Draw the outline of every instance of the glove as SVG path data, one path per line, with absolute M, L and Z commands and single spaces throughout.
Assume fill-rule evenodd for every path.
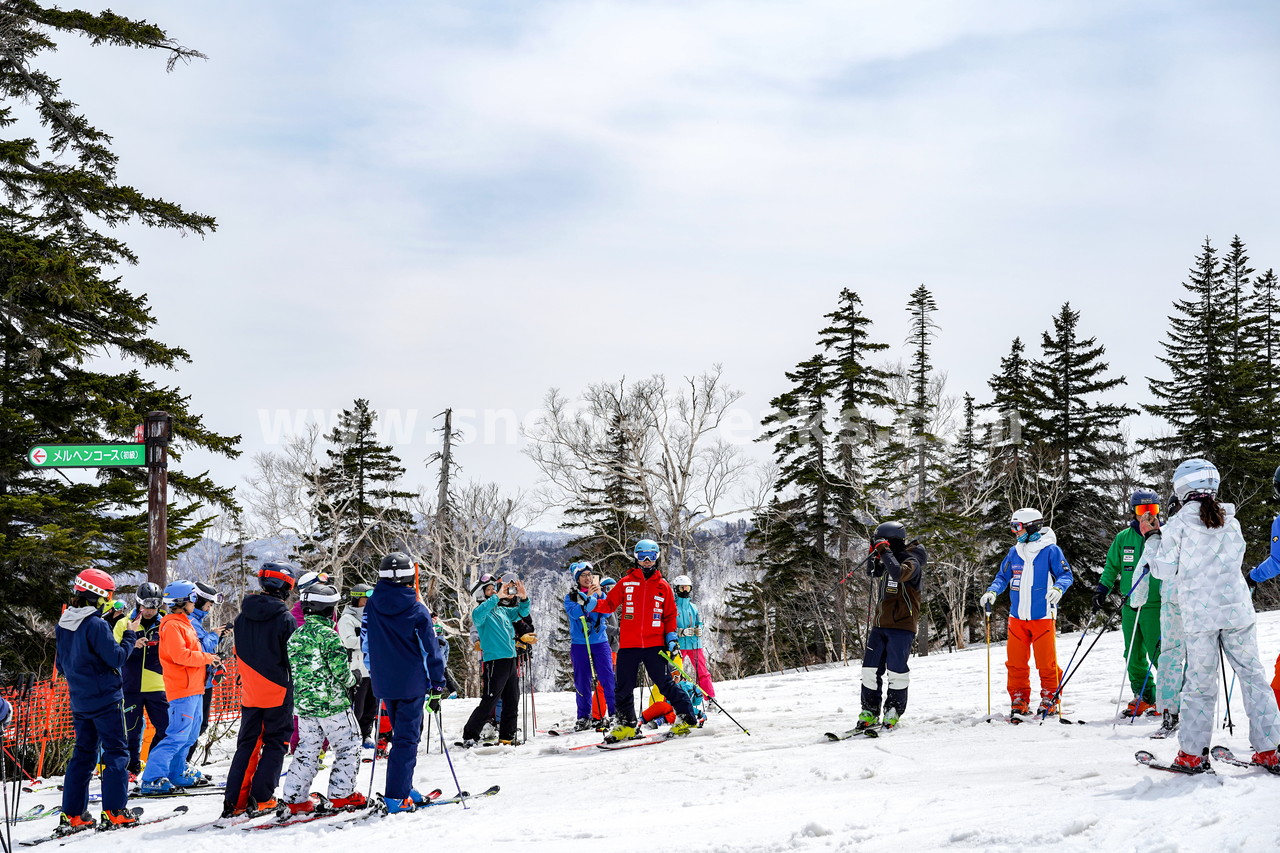
M 672 655 L 678 654 L 679 646 L 676 633 L 672 632 L 666 635 L 666 643 L 667 651 Z
M 442 697 L 442 692 L 434 692 L 428 694 L 426 698 L 426 707 L 429 712 L 434 713 L 438 713 L 440 710 L 440 701 Z
M 984 609 L 988 609 L 992 607 L 996 600 L 996 594 L 989 590 L 980 597 L 980 603 Z
M 539 640 L 534 633 L 530 632 L 523 635 L 519 638 L 520 642 L 530 646 L 534 645 Z
M 1107 596 L 1111 595 L 1111 588 L 1100 582 L 1096 587 L 1093 595 L 1092 604 L 1092 610 L 1095 612 L 1104 609 Z
M 1055 586 L 1049 589 L 1046 595 L 1046 601 L 1051 606 L 1056 606 L 1063 596 L 1063 590 Z
M 890 550 L 890 543 L 886 540 L 881 540 L 874 543 L 871 548 L 871 552 L 875 554 L 882 554 Z

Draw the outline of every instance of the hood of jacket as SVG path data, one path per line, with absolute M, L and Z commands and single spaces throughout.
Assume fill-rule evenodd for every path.
M 1039 538 L 1033 542 L 1017 542 L 1015 546 L 1017 552 L 1026 564 L 1030 564 L 1039 552 L 1051 545 L 1056 545 L 1056 533 L 1050 528 L 1046 526 L 1041 528 Z
M 282 614 L 286 614 L 290 611 L 284 601 L 274 596 L 262 593 L 245 596 L 241 609 L 241 615 L 250 621 L 263 622 L 278 618 Z
M 64 611 L 59 620 L 58 626 L 70 631 L 77 631 L 84 621 L 98 612 L 98 608 L 91 606 L 83 606 L 81 607 L 70 607 Z
M 380 613 L 390 616 L 397 616 L 412 608 L 417 601 L 416 595 L 412 587 L 397 584 L 387 580 L 380 580 L 375 587 L 369 606 L 376 602 L 376 608 Z

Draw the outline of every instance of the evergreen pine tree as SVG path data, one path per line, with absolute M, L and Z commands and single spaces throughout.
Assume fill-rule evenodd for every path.
M 172 447 L 168 482 L 176 500 L 168 516 L 170 556 L 194 544 L 209 521 L 201 505 L 233 506 L 232 491 L 179 469 L 185 449 L 196 448 L 234 457 L 238 439 L 208 430 L 184 393 L 158 377 L 189 360 L 187 351 L 153 338 L 154 318 L 144 297 L 131 294 L 114 272 L 138 260 L 121 239 L 100 230 L 138 223 L 202 235 L 214 230 L 214 220 L 120 183 L 108 134 L 93 125 L 61 91 L 61 82 L 34 64 L 41 55 L 55 51 L 62 36 L 82 36 L 94 44 L 160 50 L 171 64 L 201 55 L 178 44 L 159 27 L 106 12 L 65 11 L 25 0 L 0 7 L 0 31 L 4 46 L 0 83 L 7 102 L 0 109 L 0 127 L 20 127 L 14 138 L 0 140 L 4 152 L 0 170 L 0 486 L 0 658 L 25 670 L 48 669 L 53 653 L 48 620 L 55 619 L 75 573 L 90 566 L 106 566 L 112 571 L 142 570 L 146 564 L 145 473 L 135 469 L 103 469 L 92 475 L 68 475 L 28 469 L 25 454 L 32 444 L 125 442 L 149 410 L 166 410 L 175 416 L 176 446 Z M 111 371 L 107 359 L 134 363 L 135 369 Z
M 356 399 L 352 409 L 345 409 L 340 413 L 337 426 L 324 438 L 333 446 L 325 451 L 330 463 L 318 470 L 313 487 L 320 499 L 316 541 L 306 551 L 312 564 L 333 574 L 340 584 L 348 570 L 365 582 L 376 581 L 376 565 L 384 552 L 396 547 L 415 520 L 402 503 L 416 496 L 394 488 L 406 471 L 390 445 L 379 444 L 375 430 L 376 416 L 365 399 Z
M 867 491 L 867 451 L 874 448 L 880 427 L 874 413 L 893 407 L 893 402 L 888 395 L 888 373 L 869 362 L 871 356 L 888 348 L 886 344 L 871 341 L 869 331 L 871 321 L 862 313 L 860 296 L 845 288 L 840 292 L 838 309 L 824 316 L 831 322 L 820 331 L 819 344 L 823 347 L 828 366 L 828 385 L 838 412 L 834 435 L 835 470 L 829 486 L 830 512 L 835 518 L 835 552 L 839 561 L 838 574 L 844 578 L 863 557 L 854 547 L 869 537 L 864 520 L 872 517 Z M 843 659 L 849 654 L 846 633 L 849 622 L 849 592 L 857 587 L 845 582 L 836 598 L 836 643 Z
M 609 445 L 606 465 L 595 474 L 598 485 L 588 487 L 586 504 L 567 508 L 564 513 L 567 519 L 562 528 L 588 531 L 567 543 L 566 548 L 578 554 L 578 558 L 592 562 L 598 575 L 618 578 L 632 566 L 631 550 L 635 543 L 648 532 L 642 516 L 643 503 L 630 473 L 635 467 L 628 462 L 632 457 L 627 431 L 623 428 L 622 413 L 616 412 L 606 434 Z
M 1108 376 L 1109 365 L 1102 360 L 1106 349 L 1093 338 L 1079 337 L 1079 313 L 1065 303 L 1053 320 L 1053 331 L 1042 334 L 1042 358 L 1032 362 L 1027 426 L 1045 452 L 1050 465 L 1039 473 L 1048 479 L 1039 490 L 1046 500 L 1039 508 L 1054 528 L 1065 554 L 1078 569 L 1100 570 L 1115 530 L 1124 524 L 1124 494 L 1129 484 L 1118 478 L 1127 450 L 1120 425 L 1125 418 L 1137 412 L 1128 406 L 1103 402 L 1098 397 L 1126 383 L 1124 376 Z

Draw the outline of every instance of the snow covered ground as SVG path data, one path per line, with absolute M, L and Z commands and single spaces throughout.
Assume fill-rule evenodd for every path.
M 910 709 L 900 729 L 876 740 L 825 741 L 823 731 L 849 729 L 857 709 L 857 665 L 759 677 L 719 685 L 720 700 L 752 733 L 747 737 L 721 714 L 695 737 L 625 751 L 565 750 L 591 736 L 538 737 L 515 751 L 485 755 L 451 750 L 458 779 L 472 793 L 498 783 L 504 790 L 496 797 L 376 820 L 343 829 L 330 820 L 268 832 L 185 831 L 219 812 L 220 797 L 189 798 L 190 815 L 151 827 L 70 841 L 102 850 L 179 849 L 192 853 L 234 850 L 293 851 L 408 850 L 631 851 L 691 850 L 731 853 L 774 851 L 1140 851 L 1275 851 L 1280 780 L 1259 770 L 1220 766 L 1217 777 L 1185 777 L 1142 768 L 1132 758 L 1138 748 L 1172 759 L 1177 743 L 1147 739 L 1157 724 L 1150 720 L 1112 725 L 1122 681 L 1121 637 L 1114 631 L 1103 636 L 1067 690 L 1067 715 L 1085 725 L 987 723 L 986 646 L 914 659 Z M 418 763 L 419 788 L 455 791 L 438 739 Z M 561 692 L 536 697 L 540 726 L 571 718 L 572 696 Z M 1266 670 L 1280 651 L 1280 612 L 1261 616 L 1258 630 Z M 991 649 L 992 709 L 1006 710 L 1002 645 Z M 1234 736 L 1222 730 L 1214 740 L 1249 754 L 1243 708 L 1233 697 Z M 474 702 L 447 700 L 443 713 L 451 745 Z M 47 819 L 15 826 L 14 839 L 34 837 L 54 828 Z M 1059 659 L 1064 666 L 1081 635 L 1059 637 Z M 167 811 L 175 800 L 141 801 L 149 816 Z M 56 794 L 26 794 L 23 803 L 57 803 Z

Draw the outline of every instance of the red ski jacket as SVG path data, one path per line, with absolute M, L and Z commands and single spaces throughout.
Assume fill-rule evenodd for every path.
M 677 629 L 677 610 L 673 590 L 657 569 L 647 580 L 638 566 L 625 574 L 606 596 L 598 597 L 592 610 L 599 613 L 618 612 L 620 629 L 619 648 L 644 648 L 665 646 L 668 636 L 674 637 Z

